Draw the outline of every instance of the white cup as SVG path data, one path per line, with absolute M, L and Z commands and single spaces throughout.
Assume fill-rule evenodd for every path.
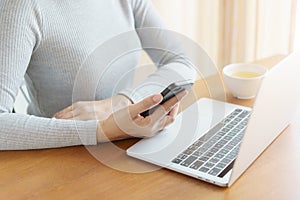
M 267 68 L 261 65 L 254 64 L 240 63 L 233 63 L 235 64 L 230 64 L 226 66 L 223 68 L 223 72 L 224 82 L 227 87 L 234 97 L 241 99 L 250 99 L 255 97 L 259 89 L 262 80 L 268 70 Z

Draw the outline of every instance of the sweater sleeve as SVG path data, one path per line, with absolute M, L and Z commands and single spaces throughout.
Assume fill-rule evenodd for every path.
M 181 46 L 180 35 L 170 30 L 168 30 L 166 26 L 155 9 L 150 0 L 132 0 L 133 14 L 134 12 L 135 27 L 141 42 L 142 47 L 147 53 L 157 67 L 156 72 L 151 75 L 141 84 L 136 87 L 123 90 L 120 93 L 129 97 L 133 102 L 137 102 L 150 95 L 155 93 L 159 93 L 167 86 L 173 82 L 178 81 L 186 80 L 188 79 L 195 80 L 196 75 L 196 71 L 188 58 L 188 52 Z
M 31 56 L 39 44 L 43 36 L 42 29 L 42 16 L 38 6 L 35 0 L 1 0 L 0 5 L 0 70 L 0 150 L 12 150 L 29 149 L 48 148 L 79 145 L 91 145 L 96 144 L 96 137 L 97 121 L 73 121 L 44 118 L 21 114 L 11 113 L 19 87 L 22 81 L 27 68 L 30 62 Z

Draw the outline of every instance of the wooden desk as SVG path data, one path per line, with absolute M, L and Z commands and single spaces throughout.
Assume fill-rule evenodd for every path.
M 103 164 L 96 159 L 83 146 L 58 149 L 27 151 L 0 151 L 0 199 L 7 199 L 112 199 L 208 199 L 212 200 L 227 199 L 233 200 L 258 199 L 270 200 L 283 199 L 300 199 L 300 144 L 300 111 L 290 127 L 285 130 L 277 139 L 256 161 L 231 188 L 221 188 L 166 169 L 161 169 L 151 172 L 138 174 L 122 172 L 111 168 Z M 124 151 L 115 154 L 111 152 L 113 145 L 103 144 L 90 148 L 106 158 L 106 162 L 113 166 L 133 169 L 137 167 L 153 168 L 153 166 L 126 156 Z M 227 101 L 251 106 L 252 101 L 240 101 L 227 94 Z M 128 140 L 114 143 L 125 149 L 138 140 Z M 258 62 L 270 66 L 282 58 L 279 56 Z

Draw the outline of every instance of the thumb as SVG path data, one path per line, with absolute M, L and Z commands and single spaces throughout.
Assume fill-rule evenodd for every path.
M 162 100 L 163 98 L 161 94 L 157 94 L 150 96 L 139 102 L 130 106 L 129 108 L 130 114 L 132 118 L 145 111 L 148 110 L 154 106 L 159 104 Z

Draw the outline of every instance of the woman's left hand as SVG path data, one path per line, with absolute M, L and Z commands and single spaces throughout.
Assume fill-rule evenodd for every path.
M 125 107 L 133 103 L 125 96 L 123 95 L 116 95 L 112 97 L 104 100 L 96 101 L 87 101 L 77 102 L 66 108 L 56 113 L 53 117 L 59 119 L 73 119 L 86 121 L 89 120 L 104 120 L 109 117 L 112 113 Z

